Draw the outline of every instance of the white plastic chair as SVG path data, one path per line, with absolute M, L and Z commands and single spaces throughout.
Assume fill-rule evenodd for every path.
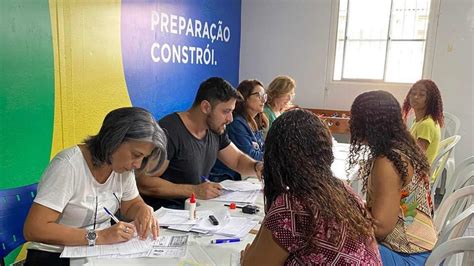
M 441 140 L 443 140 L 452 136 L 457 135 L 458 135 L 461 123 L 458 117 L 448 112 L 444 112 L 444 125 L 442 129 L 441 127 Z M 445 176 L 446 179 L 451 178 L 452 175 L 455 170 L 455 168 L 456 162 L 455 164 L 454 150 L 450 155 L 446 163 L 445 168 L 446 169 Z
M 446 163 L 454 148 L 461 138 L 459 135 L 455 135 L 441 141 L 438 154 L 435 158 L 431 166 L 430 173 L 432 183 L 431 196 L 434 200 L 434 195 L 439 183 L 441 179 L 440 177 L 445 167 Z M 450 176 L 447 176 L 447 183 L 449 183 Z
M 433 221 L 438 234 L 442 231 L 448 222 L 453 219 L 470 206 L 472 205 L 472 198 L 474 195 L 474 185 L 465 187 L 464 187 L 456 191 L 442 201 L 440 205 L 434 214 Z
M 470 205 L 470 207 L 465 210 L 458 215 L 454 218 L 447 222 L 444 228 L 439 232 L 438 241 L 436 245 L 437 246 L 447 241 L 456 238 L 461 237 L 465 234 L 467 227 L 468 229 L 469 224 L 474 216 L 474 205 Z
M 462 161 L 456 168 L 454 172 L 446 186 L 446 190 L 444 196 L 444 197 L 448 197 L 455 191 L 463 187 L 470 185 L 474 185 L 474 156 L 471 156 Z
M 462 265 L 473 265 L 472 256 L 468 256 L 469 252 L 474 252 L 474 236 L 465 236 L 467 237 L 462 237 L 447 241 L 434 249 L 428 258 L 425 265 L 430 266 L 440 265 L 442 263 L 447 266 L 446 259 L 455 254 L 460 253 L 464 253 Z
M 441 127 L 441 140 L 443 140 L 447 138 L 458 134 L 459 132 L 460 127 L 461 123 L 458 117 L 448 112 L 443 112 L 444 116 L 444 125 L 442 129 Z

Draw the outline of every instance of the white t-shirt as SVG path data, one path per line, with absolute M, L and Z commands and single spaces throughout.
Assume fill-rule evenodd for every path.
M 110 226 L 110 218 L 105 211 L 104 206 L 111 212 L 114 213 L 118 210 L 121 201 L 128 201 L 136 198 L 139 194 L 136 184 L 135 176 L 133 172 L 125 172 L 120 174 L 113 171 L 104 184 L 99 184 L 93 176 L 81 151 L 78 145 L 64 150 L 55 156 L 43 174 L 38 187 L 37 195 L 34 202 L 54 210 L 61 213 L 57 223 L 78 228 L 85 228 L 89 229 L 94 227 L 95 222 L 95 229 L 102 229 Z M 54 252 L 61 252 L 63 247 L 33 242 L 29 245 L 29 249 L 36 249 Z

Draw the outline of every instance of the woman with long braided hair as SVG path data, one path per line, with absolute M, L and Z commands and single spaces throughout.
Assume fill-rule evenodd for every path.
M 349 159 L 349 169 L 361 163 L 359 170 L 359 176 L 363 181 L 363 189 L 367 194 L 367 206 L 374 220 L 375 228 L 375 233 L 384 265 L 423 265 L 436 242 L 436 235 L 431 216 L 432 210 L 428 178 L 429 166 L 425 155 L 408 131 L 403 121 L 400 105 L 393 95 L 384 91 L 371 91 L 359 95 L 352 104 L 350 121 L 351 143 Z
M 361 200 L 344 182 L 333 176 L 331 169 L 333 157 L 331 136 L 328 129 L 322 121 L 312 113 L 301 109 L 286 112 L 275 120 L 266 139 L 264 159 L 264 194 L 266 215 L 260 230 L 252 244 L 242 252 L 241 261 L 243 265 L 380 265 L 380 258 L 373 232 L 372 222 Z

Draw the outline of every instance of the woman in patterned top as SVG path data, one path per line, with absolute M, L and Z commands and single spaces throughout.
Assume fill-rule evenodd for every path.
M 331 136 L 326 126 L 313 114 L 305 110 L 298 109 L 284 113 L 276 120 L 270 130 L 265 143 L 264 166 L 264 194 L 266 215 L 261 228 L 252 244 L 247 246 L 241 255 L 241 265 L 382 265 L 373 232 L 373 227 L 369 215 L 360 199 L 340 180 L 333 176 L 331 166 L 333 159 Z
M 371 91 L 359 95 L 352 104 L 350 125 L 351 141 L 349 160 L 350 168 L 362 162 L 364 167 L 359 168 L 359 175 L 363 181 L 363 190 L 367 192 L 367 206 L 373 217 L 375 226 L 375 235 L 379 243 L 380 254 L 384 265 L 423 265 L 436 242 L 436 235 L 431 216 L 432 211 L 428 177 L 429 167 L 426 157 L 408 131 L 403 121 L 400 106 L 394 96 L 387 92 L 381 91 Z

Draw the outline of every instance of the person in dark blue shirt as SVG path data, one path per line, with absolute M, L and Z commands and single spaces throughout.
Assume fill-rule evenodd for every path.
M 244 100 L 236 103 L 236 107 L 234 111 L 234 118 L 233 122 L 229 124 L 226 130 L 231 141 L 243 152 L 251 157 L 255 160 L 259 161 L 263 161 L 264 145 L 263 129 L 268 126 L 268 118 L 264 115 L 263 110 L 267 97 L 262 83 L 257 80 L 244 80 L 239 84 L 237 88 Z M 236 180 L 241 180 L 241 175 L 224 165 L 221 161 L 217 160 L 210 173 L 209 180 L 219 182 L 227 179 Z

